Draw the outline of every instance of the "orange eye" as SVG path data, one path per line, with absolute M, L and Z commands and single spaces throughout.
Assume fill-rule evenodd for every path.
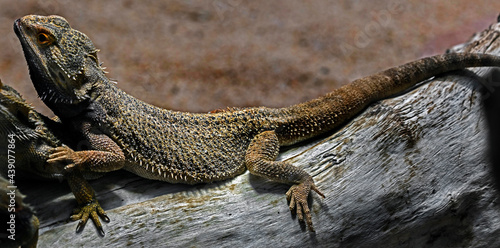
M 51 40 L 48 34 L 43 33 L 39 33 L 37 36 L 37 40 L 39 44 L 44 45 L 48 45 L 51 41 Z

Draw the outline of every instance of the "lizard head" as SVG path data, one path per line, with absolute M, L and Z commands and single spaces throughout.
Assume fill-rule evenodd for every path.
M 68 22 L 63 18 L 59 16 L 43 16 L 29 15 L 15 21 L 14 26 L 14 30 L 20 41 L 28 64 L 31 78 L 40 98 L 47 104 L 54 105 L 57 103 L 76 104 L 90 98 L 89 92 L 93 87 L 93 82 L 99 82 L 98 77 L 104 77 L 104 72 L 99 64 L 97 56 L 98 49 L 96 49 L 91 40 L 83 33 L 71 28 Z

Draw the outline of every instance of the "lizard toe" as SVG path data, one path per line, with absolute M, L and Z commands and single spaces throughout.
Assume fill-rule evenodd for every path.
M 289 209 L 296 214 L 299 221 L 304 223 L 304 219 L 310 231 L 313 232 L 315 231 L 313 226 L 312 219 L 307 199 L 311 189 L 316 192 L 321 196 L 324 197 L 324 196 L 314 184 L 314 182 L 310 179 L 297 185 L 293 185 L 286 194 L 287 198 L 290 202 Z
M 80 220 L 77 226 L 76 231 L 78 233 L 80 233 L 84 228 L 87 222 L 89 217 L 89 213 L 87 212 L 82 212 L 84 213 L 79 213 L 81 214 L 71 216 L 71 219 L 75 221 L 78 220 L 77 216 L 81 217 L 80 218 Z
M 85 205 L 74 210 L 74 214 L 71 216 L 71 220 L 75 221 L 80 220 L 77 226 L 76 232 L 81 232 L 84 228 L 90 216 L 90 218 L 96 227 L 100 235 L 104 237 L 105 233 L 101 223 L 99 217 L 103 219 L 106 223 L 110 221 L 109 217 L 107 216 L 105 212 L 97 201 L 94 201 L 89 204 Z
M 52 166 L 65 165 L 74 163 L 73 155 L 75 152 L 70 148 L 66 146 L 60 146 L 62 147 L 57 147 L 51 150 L 47 160 L 47 163 Z

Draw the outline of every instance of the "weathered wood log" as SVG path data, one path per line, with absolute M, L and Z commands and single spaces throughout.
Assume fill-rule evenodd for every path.
M 91 221 L 81 233 L 75 233 L 77 223 L 67 221 L 75 202 L 65 182 L 38 182 L 36 186 L 21 187 L 31 205 L 35 207 L 41 222 L 39 247 L 81 246 L 94 247 L 114 246 L 167 247 L 271 247 L 338 247 L 411 247 L 500 247 L 500 217 L 499 196 L 495 183 L 493 162 L 489 160 L 498 153 L 498 147 L 491 147 L 498 140 L 491 136 L 498 130 L 498 112 L 489 112 L 495 90 L 492 86 L 499 69 L 483 68 L 455 72 L 437 77 L 402 95 L 375 103 L 350 122 L 330 135 L 283 151 L 278 159 L 287 159 L 309 172 L 325 195 L 325 200 L 313 195 L 311 207 L 316 233 L 309 233 L 290 212 L 284 194 L 289 186 L 270 182 L 246 173 L 234 179 L 219 183 L 188 186 L 146 180 L 126 172 L 111 173 L 100 179 L 91 182 L 103 207 L 112 221 L 103 225 L 107 236 L 99 237 Z M 454 48 L 455 51 L 482 52 L 500 55 L 499 25 L 498 22 L 465 44 Z

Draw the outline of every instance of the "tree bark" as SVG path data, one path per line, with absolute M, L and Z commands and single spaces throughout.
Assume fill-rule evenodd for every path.
M 340 247 L 500 247 L 500 218 L 499 195 L 495 184 L 498 161 L 498 107 L 494 84 L 500 81 L 497 68 L 481 68 L 454 72 L 439 76 L 401 95 L 375 103 L 351 121 L 330 135 L 282 151 L 278 160 L 288 160 L 309 172 L 326 198 L 322 199 L 313 193 L 311 211 L 316 233 L 311 233 L 290 213 L 285 196 L 288 186 L 270 182 L 246 173 L 233 179 L 218 183 L 189 186 L 146 180 L 126 172 L 111 173 L 91 183 L 103 208 L 107 211 L 112 222 L 103 224 L 107 236 L 99 237 L 91 221 L 81 233 L 75 233 L 77 222 L 66 222 L 76 202 L 65 182 L 44 182 L 42 186 L 20 188 L 36 211 L 41 222 L 39 247 L 85 246 L 89 247 L 122 246 L 161 247 Z M 464 44 L 454 47 L 453 51 L 482 52 L 500 55 L 500 24 L 496 23 Z

